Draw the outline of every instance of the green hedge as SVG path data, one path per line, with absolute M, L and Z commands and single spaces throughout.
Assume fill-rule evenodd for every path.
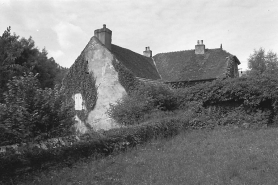
M 177 97 L 179 97 L 179 102 L 186 104 L 190 101 L 197 101 L 202 102 L 204 106 L 214 105 L 226 103 L 231 104 L 236 104 L 243 105 L 246 107 L 257 109 L 266 109 L 271 110 L 277 112 L 278 104 L 278 80 L 269 76 L 256 76 L 258 77 L 238 78 L 221 80 L 221 79 L 206 83 L 194 86 L 190 88 L 177 90 Z

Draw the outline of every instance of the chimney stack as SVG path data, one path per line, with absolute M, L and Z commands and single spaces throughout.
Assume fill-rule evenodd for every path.
M 205 45 L 203 44 L 203 40 L 198 40 L 197 43 L 197 45 L 195 45 L 195 54 L 205 54 Z
M 110 51 L 111 49 L 112 33 L 112 31 L 110 29 L 106 28 L 106 24 L 103 24 L 103 28 L 95 30 L 94 32 L 94 36 L 98 38 L 102 44 L 104 44 Z
M 150 47 L 146 47 L 145 50 L 144 52 L 143 50 L 143 55 L 147 57 L 152 57 L 152 50 L 151 52 Z

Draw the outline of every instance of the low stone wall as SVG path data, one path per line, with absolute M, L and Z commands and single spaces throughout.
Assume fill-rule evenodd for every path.
M 0 154 L 4 154 L 8 151 L 12 153 L 19 154 L 20 154 L 27 150 L 36 148 L 46 150 L 54 148 L 56 148 L 64 146 L 69 146 L 76 142 L 80 141 L 80 139 L 77 135 L 73 135 L 73 136 L 62 137 L 49 139 L 48 140 L 37 143 L 33 142 L 27 143 L 13 144 L 15 145 L 0 146 Z

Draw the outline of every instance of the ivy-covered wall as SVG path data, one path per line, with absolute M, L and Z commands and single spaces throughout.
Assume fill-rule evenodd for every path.
M 124 65 L 119 62 L 116 62 L 116 60 L 113 60 L 112 65 L 113 63 L 113 66 L 118 73 L 118 78 L 121 85 L 123 86 L 127 93 L 129 93 L 133 90 L 138 86 L 140 82 L 131 71 L 127 69 Z
M 236 63 L 236 58 L 233 56 L 229 56 L 227 60 L 228 65 L 227 66 L 226 76 L 229 77 L 234 78 L 239 77 L 238 66 L 237 61 Z
M 69 70 L 68 74 L 66 76 L 63 81 L 63 90 L 67 97 L 68 97 L 68 101 L 74 101 L 73 96 L 78 93 L 81 93 L 82 97 L 84 101 L 85 109 L 83 110 L 75 110 L 78 117 L 82 122 L 86 124 L 86 120 L 88 116 L 89 112 L 93 110 L 96 104 L 97 98 L 97 93 L 96 80 L 94 76 L 93 72 L 88 73 L 88 65 L 87 61 L 83 52 L 81 54 L 76 60 Z M 88 124 L 86 126 L 90 127 Z
M 130 92 L 140 83 L 138 79 L 136 79 L 134 74 L 131 72 L 95 37 L 92 37 L 87 45 L 70 69 L 63 82 L 63 87 L 69 101 L 73 101 L 74 94 L 81 93 L 83 99 L 85 104 L 85 109 L 80 111 L 76 110 L 78 125 L 84 124 L 89 127 L 95 130 L 103 129 L 106 130 L 112 128 L 118 127 L 117 123 L 108 116 L 107 111 L 112 103 L 113 105 L 125 95 Z

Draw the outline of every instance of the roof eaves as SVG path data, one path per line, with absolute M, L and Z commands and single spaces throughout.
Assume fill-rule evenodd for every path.
M 234 55 L 233 58 L 234 56 L 235 61 L 239 66 L 241 63 L 238 58 Z

